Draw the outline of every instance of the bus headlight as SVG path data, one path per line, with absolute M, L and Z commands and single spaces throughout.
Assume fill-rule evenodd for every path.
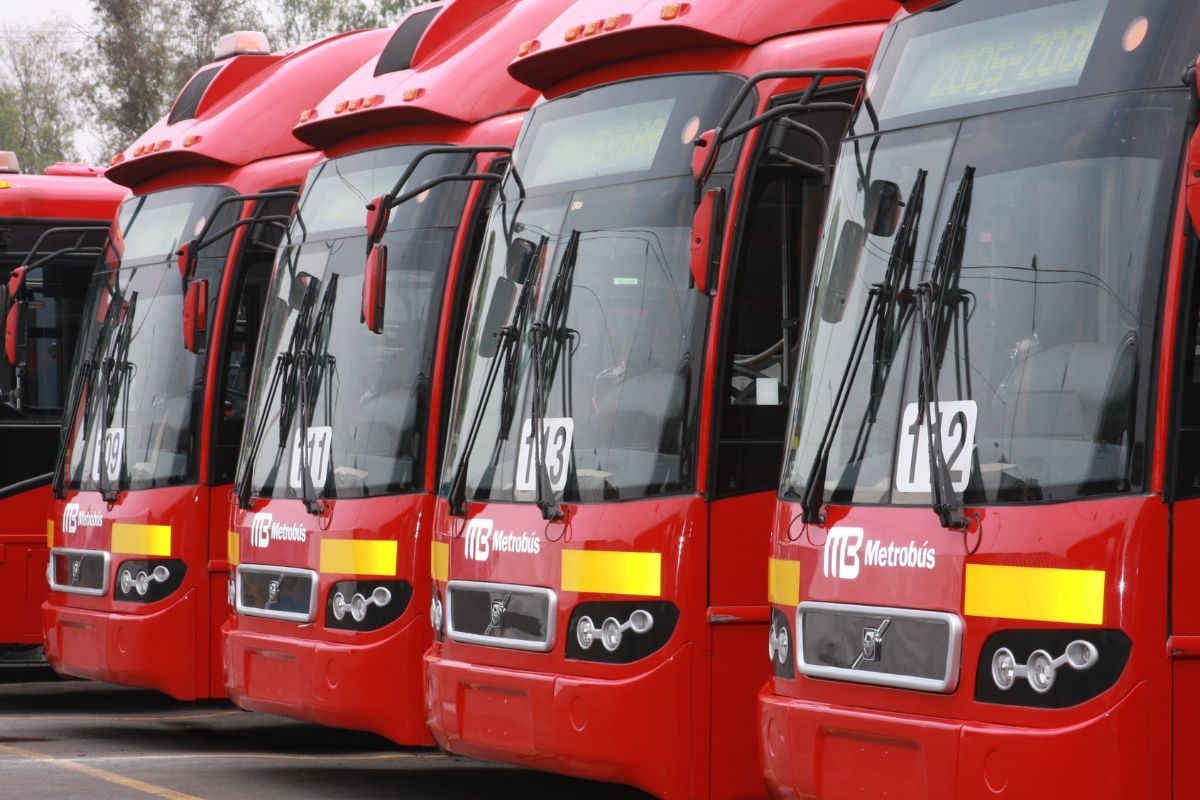
M 120 564 L 117 571 L 117 584 L 114 596 L 117 600 L 145 603 L 154 602 L 163 599 L 179 588 L 182 583 L 186 570 L 184 562 L 174 559 L 166 560 L 154 559 L 125 561 Z
M 412 596 L 412 588 L 408 582 L 400 580 L 378 581 L 350 581 L 338 581 L 331 587 L 326 612 L 325 626 L 330 628 L 365 631 L 378 629 L 399 618 L 407 608 Z
M 567 658 L 613 663 L 628 663 L 644 657 L 665 645 L 677 624 L 679 611 L 672 603 L 660 601 L 646 602 L 587 602 L 578 604 L 573 611 L 568 628 L 574 634 L 567 637 Z
M 1130 639 L 1120 630 L 1012 630 L 993 633 L 983 645 L 980 662 L 989 666 L 977 671 L 975 697 L 976 701 L 1035 707 L 1064 708 L 1084 702 L 1111 688 L 1122 674 L 1131 649 Z
M 437 587 L 435 583 L 432 590 L 430 608 L 430 621 L 436 635 L 440 636 L 443 630 L 444 614 L 444 607 Z
M 768 635 L 768 650 L 774 676 L 787 679 L 794 678 L 795 673 L 794 660 L 794 651 L 791 641 L 792 636 L 788 616 L 776 608 L 772 608 L 770 629 Z

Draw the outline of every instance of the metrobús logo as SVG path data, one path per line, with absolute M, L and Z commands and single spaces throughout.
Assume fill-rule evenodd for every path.
M 492 552 L 501 553 L 513 553 L 536 554 L 540 552 L 540 539 L 537 535 L 526 532 L 519 534 L 494 529 L 493 520 L 477 518 L 468 522 L 464 536 L 464 554 L 468 560 L 486 561 Z
M 862 566 L 893 568 L 934 569 L 936 565 L 936 549 L 927 543 L 917 544 L 915 540 L 905 544 L 898 544 L 894 541 L 886 543 L 876 539 L 864 540 L 864 530 L 856 527 L 835 527 L 830 530 L 823 549 L 823 574 L 827 577 L 852 580 L 858 577 Z
M 102 526 L 103 518 L 101 512 L 83 511 L 78 503 L 68 503 L 64 509 L 62 520 L 62 526 L 64 533 L 75 533 L 79 527 L 91 528 Z
M 307 541 L 307 531 L 302 525 L 298 524 L 277 523 L 273 521 L 273 515 L 267 512 L 253 514 L 250 527 L 251 533 L 250 540 L 253 547 L 267 547 L 271 540 L 282 541 L 291 541 L 303 543 Z

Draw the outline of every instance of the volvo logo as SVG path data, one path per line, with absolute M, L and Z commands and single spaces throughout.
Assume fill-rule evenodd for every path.
M 823 575 L 830 577 L 850 580 L 857 578 L 860 570 L 859 552 L 863 541 L 863 529 L 854 527 L 835 527 L 830 529 L 823 549 Z
M 271 608 L 274 604 L 278 602 L 280 586 L 283 576 L 278 577 L 280 578 L 269 581 L 268 586 L 268 597 L 263 607 L 264 610 Z
M 862 636 L 862 647 L 858 656 L 852 664 L 850 669 L 857 669 L 865 662 L 878 662 L 881 656 L 882 640 L 891 623 L 891 618 L 886 618 L 875 628 L 864 628 Z
M 502 598 L 493 600 L 490 607 L 489 624 L 485 630 L 483 635 L 490 635 L 493 631 L 498 630 L 503 627 L 504 619 L 507 609 L 508 604 L 511 599 L 511 594 L 505 594 Z

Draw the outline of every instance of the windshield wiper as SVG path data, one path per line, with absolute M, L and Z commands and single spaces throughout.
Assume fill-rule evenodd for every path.
M 320 339 L 324 341 L 324 351 L 328 346 L 328 339 L 321 334 L 336 302 L 338 273 L 331 273 L 324 290 L 320 307 L 309 331 L 306 341 L 299 354 L 295 380 L 292 385 L 293 390 L 298 393 L 298 428 L 300 440 L 301 484 L 302 499 L 308 514 L 321 515 L 325 508 L 312 481 L 310 468 L 311 454 L 308 442 L 308 436 L 314 396 L 319 389 L 319 381 L 331 359 L 326 352 L 319 356 L 315 353 Z
M 563 513 L 556 497 L 545 461 L 545 443 L 544 422 L 549 390 L 548 381 L 553 374 L 565 340 L 572 336 L 565 326 L 573 282 L 573 274 L 577 260 L 580 232 L 576 229 L 571 232 L 564 251 L 562 262 L 548 293 L 541 320 L 531 327 L 533 383 L 533 395 L 531 407 L 531 431 L 534 447 L 536 503 L 544 519 L 549 521 L 563 519 Z M 564 368 L 569 376 L 569 356 L 563 361 Z M 569 392 L 568 379 L 564 384 L 564 393 Z
M 931 504 L 944 528 L 961 530 L 969 526 L 963 504 L 953 486 L 953 478 L 942 448 L 941 427 L 941 411 L 938 390 L 938 376 L 944 355 L 946 330 L 959 304 L 957 284 L 961 266 L 967 220 L 969 216 L 975 168 L 967 166 L 951 209 L 947 225 L 937 252 L 930 280 L 922 282 L 916 290 L 920 321 L 920 355 L 917 426 L 925 422 L 929 457 Z
M 239 508 L 250 509 L 254 465 L 264 437 L 275 397 L 281 385 L 297 381 L 295 367 L 307 333 L 309 321 L 316 298 L 317 282 L 313 280 L 306 285 L 297 318 L 292 330 L 287 350 L 278 354 L 267 393 L 259 409 L 261 414 L 256 421 L 250 449 L 243 463 L 236 491 Z M 292 393 L 285 386 L 280 402 L 279 455 L 286 449 L 287 432 L 290 427 Z M 297 264 L 299 250 L 298 246 L 293 252 L 297 254 Z M 276 469 L 279 460 L 277 456 Z
M 516 372 L 521 335 L 531 302 L 538 275 L 537 265 L 548 242 L 548 237 L 542 235 L 529 258 L 529 264 L 509 324 L 499 328 L 495 334 L 499 339 L 497 352 L 492 356 L 479 398 L 471 418 L 466 439 L 454 468 L 448 490 L 449 514 L 461 517 L 466 515 L 466 475 L 468 463 L 477 441 L 489 399 L 503 363 L 504 373 L 500 411 L 500 422 L 495 449 L 506 440 L 515 409 Z M 481 335 L 485 336 L 489 334 L 485 329 Z M 491 302 L 496 302 L 494 291 Z
M 103 390 L 102 412 L 99 422 L 100 440 L 98 445 L 100 449 L 98 479 L 99 489 L 104 500 L 110 503 L 117 499 L 121 474 L 124 470 L 124 443 L 120 454 L 122 463 L 118 469 L 118 490 L 113 490 L 110 479 L 106 480 L 108 473 L 108 432 L 128 374 L 133 368 L 128 359 L 133 321 L 139 292 L 130 293 L 129 301 L 118 304 L 125 307 L 109 353 L 103 363 Z M 127 411 L 127 396 L 123 408 Z M 127 419 L 123 414 L 123 426 Z
M 872 285 L 852 345 L 849 357 L 842 373 L 832 407 L 810 467 L 804 491 L 800 501 L 802 522 L 819 524 L 825 522 L 822 512 L 829 455 L 833 445 L 833 438 L 839 427 L 873 327 L 877 327 L 868 409 L 856 439 L 850 463 L 854 463 L 867 438 L 867 433 L 877 411 L 900 332 L 910 313 L 901 307 L 914 260 L 927 174 L 922 168 L 917 174 L 902 220 L 895 234 L 895 241 L 883 280 Z

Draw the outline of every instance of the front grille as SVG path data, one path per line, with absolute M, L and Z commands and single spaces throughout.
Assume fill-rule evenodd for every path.
M 805 676 L 925 691 L 948 693 L 956 688 L 959 676 L 962 630 L 962 618 L 950 613 L 912 609 L 811 602 L 803 602 L 797 610 L 797 667 Z
M 452 640 L 515 649 L 545 652 L 553 647 L 557 603 L 555 593 L 547 588 L 516 585 L 460 581 L 450 581 L 447 587 L 446 610 L 448 636 Z
M 236 609 L 239 614 L 299 622 L 311 622 L 315 618 L 317 573 L 303 569 L 244 564 L 237 567 L 236 592 Z
M 48 574 L 50 586 L 53 590 L 82 595 L 103 596 L 107 593 L 110 558 L 110 554 L 106 551 L 85 550 L 64 548 L 56 548 L 51 551 Z

